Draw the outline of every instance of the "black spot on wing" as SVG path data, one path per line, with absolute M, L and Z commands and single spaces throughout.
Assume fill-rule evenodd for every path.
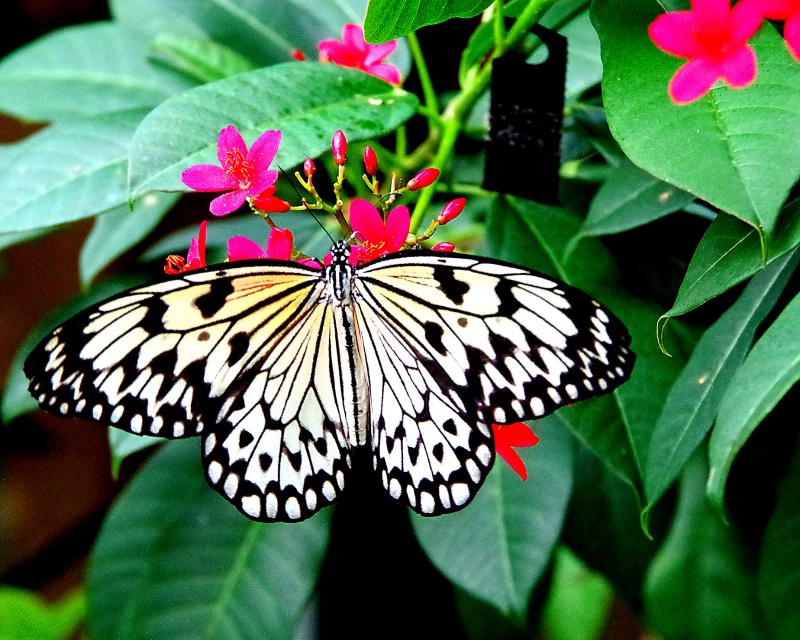
M 204 318 L 210 318 L 222 309 L 228 296 L 234 291 L 233 286 L 231 281 L 227 279 L 217 279 L 210 282 L 210 290 L 196 299 L 194 304 Z
M 227 364 L 231 366 L 235 365 L 247 352 L 250 343 L 249 336 L 243 332 L 238 332 L 229 339 L 230 353 L 227 360 Z
M 447 351 L 443 343 L 442 339 L 444 331 L 441 325 L 437 323 L 428 321 L 424 325 L 425 337 L 428 343 L 439 353 L 443 355 L 447 355 Z
M 447 267 L 435 266 L 433 268 L 435 280 L 439 283 L 439 287 L 449 300 L 458 305 L 463 305 L 464 297 L 470 288 L 466 283 L 455 279 L 453 270 Z
M 259 456 L 259 462 L 260 466 L 263 471 L 268 471 L 272 464 L 273 460 L 272 456 L 267 453 L 261 453 Z
M 239 435 L 239 446 L 242 450 L 249 445 L 254 440 L 254 436 L 249 432 L 245 430 L 242 430 Z

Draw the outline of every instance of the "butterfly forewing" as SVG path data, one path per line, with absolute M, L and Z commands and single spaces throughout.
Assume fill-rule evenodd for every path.
M 545 416 L 561 406 L 610 391 L 629 377 L 635 359 L 628 347 L 631 339 L 623 325 L 609 312 L 583 292 L 538 273 L 493 260 L 456 255 L 412 253 L 408 256 L 391 256 L 368 264 L 359 270 L 358 289 L 364 303 L 422 351 L 421 362 L 434 362 L 438 365 L 432 372 L 447 397 L 474 397 L 479 419 L 485 422 L 503 424 Z

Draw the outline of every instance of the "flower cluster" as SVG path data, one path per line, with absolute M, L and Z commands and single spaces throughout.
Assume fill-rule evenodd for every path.
M 671 98 L 676 104 L 688 104 L 705 95 L 719 79 L 733 88 L 744 88 L 753 83 L 757 75 L 757 61 L 755 52 L 748 43 L 758 30 L 765 19 L 785 21 L 784 34 L 788 49 L 795 59 L 800 60 L 800 0 L 742 0 L 731 9 L 729 0 L 691 0 L 691 10 L 671 12 L 659 16 L 649 27 L 649 34 L 655 45 L 665 52 L 688 61 L 678 69 L 669 84 L 668 91 Z
M 439 169 L 429 168 L 421 170 L 403 186 L 398 186 L 398 177 L 392 174 L 389 195 L 382 195 L 377 155 L 371 147 L 365 147 L 363 180 L 376 199 L 378 206 L 362 198 L 353 198 L 347 206 L 341 199 L 347 156 L 347 138 L 341 130 L 332 137 L 331 152 L 339 176 L 333 186 L 337 204 L 332 206 L 324 202 L 314 187 L 313 178 L 317 170 L 314 160 L 307 158 L 303 164 L 303 178 L 298 171 L 295 176 L 300 184 L 314 198 L 312 203 L 303 197 L 302 204 L 294 207 L 276 196 L 277 171 L 269 168 L 277 153 L 281 138 L 281 131 L 268 131 L 260 135 L 249 149 L 239 131 L 232 125 L 221 130 L 217 144 L 218 165 L 202 164 L 187 168 L 182 175 L 183 183 L 196 191 L 225 192 L 211 201 L 210 210 L 215 216 L 228 215 L 246 203 L 272 226 L 265 246 L 243 236 L 231 237 L 227 243 L 227 261 L 256 260 L 295 260 L 312 268 L 321 269 L 332 260 L 329 253 L 322 261 L 307 257 L 294 248 L 294 239 L 291 231 L 273 224 L 270 214 L 291 210 L 329 212 L 335 215 L 346 235 L 353 239 L 349 262 L 355 266 L 407 248 L 417 247 L 432 236 L 438 227 L 448 223 L 460 215 L 466 204 L 466 198 L 457 198 L 447 203 L 422 236 L 412 234 L 410 212 L 406 205 L 391 206 L 397 197 L 429 187 L 439 178 Z M 521 422 L 510 425 L 493 425 L 497 453 L 524 480 L 527 476 L 525 465 L 513 448 L 533 446 L 538 440 L 531 430 Z M 168 256 L 164 270 L 171 275 L 206 267 L 207 221 L 203 221 L 196 237 L 192 239 L 186 258 L 176 255 Z M 433 250 L 448 252 L 454 249 L 453 243 L 443 242 L 433 246 Z
M 328 39 L 321 41 L 318 45 L 319 57 L 321 62 L 332 62 L 339 65 L 358 69 L 382 79 L 389 83 L 397 86 L 401 84 L 400 71 L 394 66 L 383 61 L 397 48 L 397 42 L 393 40 L 384 44 L 372 45 L 365 41 L 362 27 L 355 24 L 346 24 L 343 29 L 342 40 Z

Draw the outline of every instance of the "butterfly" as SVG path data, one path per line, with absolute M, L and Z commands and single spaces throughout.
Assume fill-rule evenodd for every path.
M 611 312 L 579 290 L 528 269 L 488 258 L 429 251 L 398 252 L 355 267 L 348 263 L 350 245 L 343 240 L 333 245 L 331 264 L 321 270 L 289 261 L 257 260 L 211 266 L 127 291 L 86 309 L 52 331 L 30 354 L 24 366 L 32 394 L 43 408 L 57 414 L 89 419 L 134 433 L 173 438 L 201 436 L 202 461 L 209 484 L 248 517 L 260 521 L 300 521 L 335 501 L 344 489 L 354 447 L 370 446 L 374 468 L 390 496 L 426 517 L 456 511 L 470 503 L 495 461 L 491 423 L 505 424 L 542 417 L 567 404 L 609 392 L 629 378 L 635 360 L 627 330 Z

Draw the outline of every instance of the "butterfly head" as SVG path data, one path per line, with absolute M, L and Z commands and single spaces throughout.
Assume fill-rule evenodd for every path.
M 351 250 L 351 246 L 346 240 L 340 240 L 334 244 L 331 250 L 331 265 L 343 265 L 348 263 Z

